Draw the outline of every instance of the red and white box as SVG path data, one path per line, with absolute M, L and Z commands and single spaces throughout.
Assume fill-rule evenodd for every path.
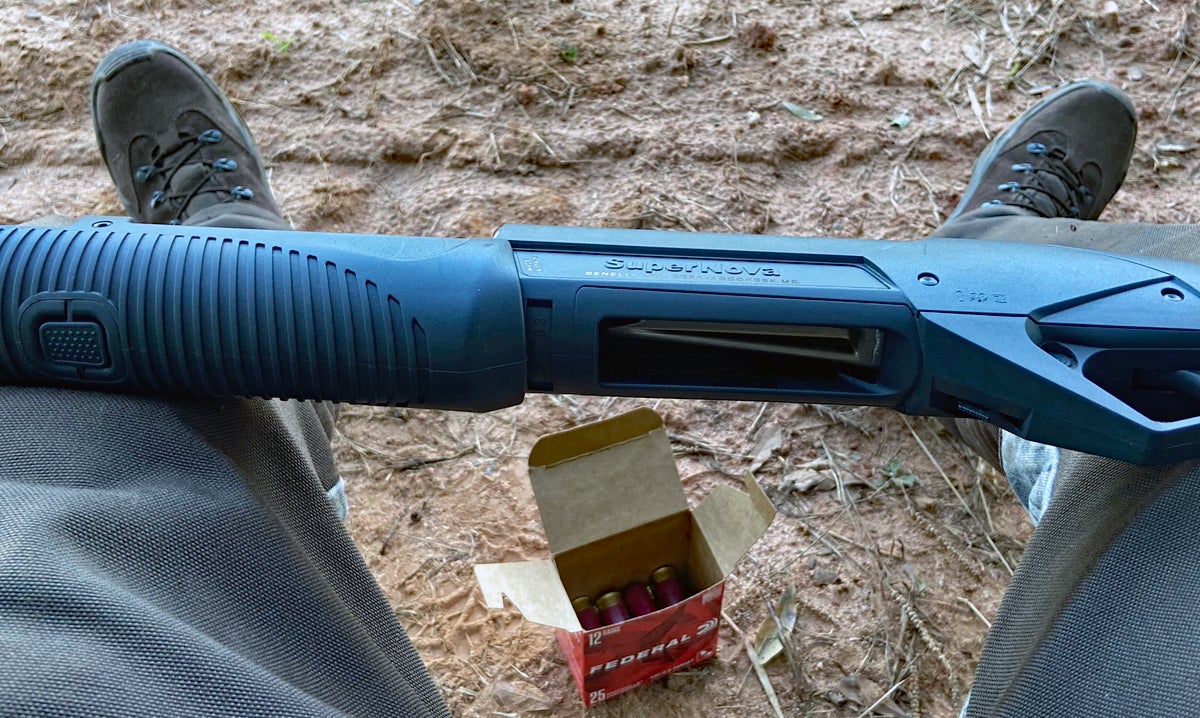
M 655 679 L 715 657 L 725 578 L 771 523 L 776 511 L 750 475 L 745 478 L 745 492 L 724 485 L 714 490 L 693 509 L 688 506 L 661 417 L 651 409 L 639 409 L 617 417 L 543 437 L 534 445 L 529 458 L 529 474 L 553 558 L 535 561 L 477 565 L 474 569 L 488 607 L 501 608 L 506 597 L 528 620 L 555 628 L 559 643 L 586 706 L 602 702 Z M 593 599 L 634 582 L 647 583 L 653 570 L 669 564 L 693 592 L 685 601 L 617 624 L 584 631 L 570 600 L 583 595 Z

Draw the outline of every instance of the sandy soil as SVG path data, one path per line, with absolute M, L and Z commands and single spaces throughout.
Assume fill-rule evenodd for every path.
M 924 237 L 952 209 L 986 140 L 1056 83 L 1086 75 L 1124 86 L 1142 112 L 1141 140 L 1124 190 L 1110 206 L 1107 219 L 1186 223 L 1195 219 L 1197 62 L 1191 36 L 1200 26 L 1188 3 L 1172 1 L 1064 2 L 825 0 L 680 0 L 658 4 L 636 0 L 462 0 L 244 3 L 216 0 L 10 1 L 0 6 L 0 224 L 43 214 L 115 214 L 121 212 L 94 147 L 85 91 L 94 62 L 121 41 L 151 36 L 178 45 L 214 74 L 255 130 L 288 218 L 303 229 L 478 237 L 507 222 L 906 239 Z M 532 396 L 524 405 L 486 416 L 348 407 L 337 447 L 353 506 L 349 528 L 458 715 L 578 715 L 584 712 L 550 631 L 527 623 L 513 610 L 485 610 L 471 572 L 473 564 L 547 556 L 524 459 L 537 436 L 641 405 L 655 405 L 666 417 L 688 495 L 693 501 L 753 465 L 781 515 L 730 580 L 725 609 L 739 630 L 752 634 L 769 615 L 765 606 L 793 586 L 801 599 L 794 641 L 800 672 L 777 660 L 766 669 L 786 715 L 855 716 L 902 681 L 873 714 L 951 716 L 968 687 L 986 630 L 1031 528 L 1004 482 L 928 423 L 882 411 L 779 405 Z M 723 626 L 719 660 L 591 711 L 596 716 L 768 715 L 772 712 L 733 627 Z M 830 463 L 847 490 L 787 491 L 784 476 L 815 458 Z M 789 112 L 785 100 L 822 116 L 818 121 Z M 531 696 L 521 703 L 503 689 L 514 685 Z

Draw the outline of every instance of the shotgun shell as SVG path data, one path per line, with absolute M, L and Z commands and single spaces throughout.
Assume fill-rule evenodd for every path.
M 639 582 L 632 582 L 623 589 L 624 601 L 633 617 L 646 615 L 657 610 L 654 600 L 647 586 Z
M 622 599 L 621 593 L 617 591 L 612 591 L 601 596 L 596 602 L 601 621 L 605 625 L 611 625 L 623 622 L 631 617 L 629 612 Z
M 662 566 L 654 571 L 651 575 L 651 582 L 654 588 L 654 594 L 658 608 L 664 608 L 682 601 L 686 598 L 687 593 L 672 566 Z
M 602 626 L 600 615 L 596 607 L 592 605 L 589 597 L 585 596 L 581 596 L 574 599 L 572 603 L 583 630 L 593 630 Z

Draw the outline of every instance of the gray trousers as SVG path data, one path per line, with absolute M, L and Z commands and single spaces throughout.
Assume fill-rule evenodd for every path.
M 329 442 L 333 416 L 328 404 L 245 399 L 178 401 L 65 390 L 0 387 L 0 716 L 314 716 L 448 716 L 447 706 L 326 497 L 338 479 Z M 253 206 L 232 215 L 221 205 L 193 216 L 193 224 L 270 229 L 288 226 Z
M 992 463 L 1003 464 L 1017 492 L 1039 522 L 989 632 L 966 713 L 970 718 L 1056 716 L 1192 716 L 1200 714 L 1200 670 L 1195 659 L 1200 649 L 1200 466 L 1194 461 L 1172 466 L 1140 467 L 1070 451 L 1054 452 L 1057 463 L 1047 475 L 1028 465 L 1031 459 L 1047 455 L 975 422 L 959 421 L 959 434 Z M 1200 226 L 1124 224 L 1031 218 L 1007 208 L 971 212 L 939 230 L 939 236 L 1058 244 L 1128 254 L 1200 261 Z
M 180 402 L 63 390 L 0 388 L 4 427 L 0 434 L 0 715 L 445 715 L 446 706 L 324 495 L 336 476 L 319 404 L 246 400 Z M 1062 451 L 1050 499 L 989 634 L 968 709 L 969 716 L 1173 716 L 1200 713 L 1200 670 L 1193 659 L 1200 641 L 1200 473 L 1195 462 L 1169 467 L 1139 467 Z M 1200 231 L 1193 227 L 1106 224 L 1029 218 L 1001 211 L 969 213 L 938 233 L 947 236 L 1056 243 L 1193 260 L 1200 259 Z M 997 432 L 960 421 L 961 436 L 993 462 L 1001 463 Z M 229 218 L 210 217 L 206 224 L 233 226 Z M 254 218 L 250 226 L 272 227 L 270 218 Z

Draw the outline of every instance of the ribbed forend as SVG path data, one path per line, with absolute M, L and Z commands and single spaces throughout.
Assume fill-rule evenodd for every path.
M 410 363 L 400 302 L 381 292 L 376 284 L 330 262 L 264 244 L 205 235 L 161 235 L 15 227 L 0 235 L 0 336 L 16 337 L 20 306 L 33 295 L 48 292 L 97 292 L 118 307 L 118 328 L 129 353 L 127 386 L 144 392 L 255 396 L 291 396 L 377 404 L 406 403 Z M 7 374 L 25 383 L 38 383 L 39 375 L 8 342 L 0 342 L 0 359 Z

